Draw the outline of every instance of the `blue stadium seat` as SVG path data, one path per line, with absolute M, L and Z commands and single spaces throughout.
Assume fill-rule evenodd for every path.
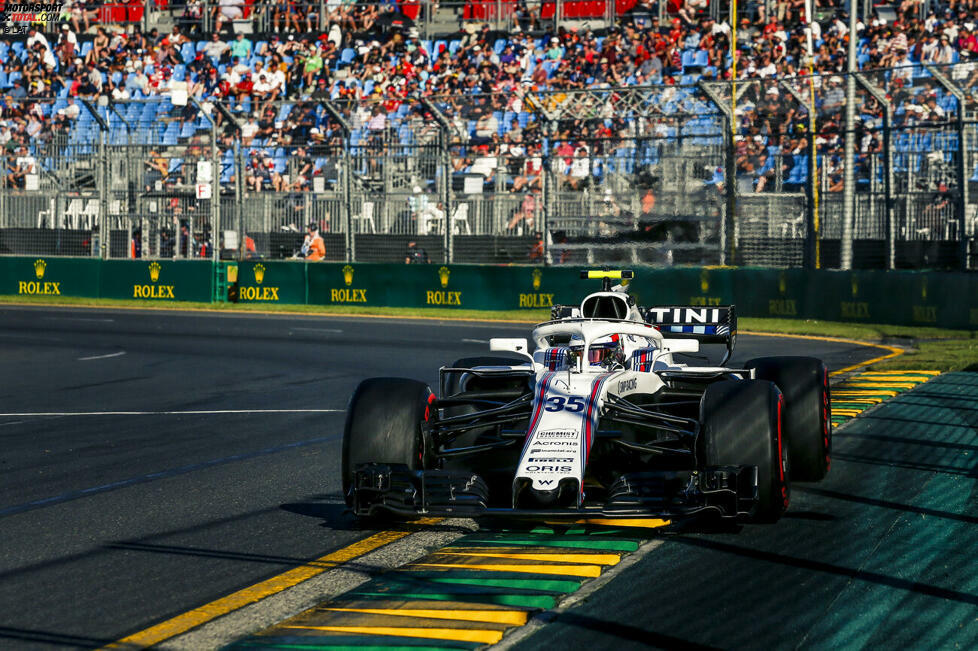
M 169 146 L 178 144 L 178 140 L 180 132 L 179 124 L 175 122 L 171 122 L 166 128 L 162 137 L 162 144 Z

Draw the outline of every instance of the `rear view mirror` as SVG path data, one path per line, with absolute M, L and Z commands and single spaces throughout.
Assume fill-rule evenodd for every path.
M 492 338 L 490 341 L 490 351 L 497 352 L 511 352 L 529 358 L 532 363 L 532 357 L 528 349 L 528 340 L 524 338 Z
M 694 353 L 699 352 L 699 342 L 694 339 L 663 339 L 661 345 L 662 349 L 672 353 Z
M 524 355 L 528 354 L 528 341 L 524 338 L 492 338 L 490 341 L 490 350 L 496 352 L 512 352 Z

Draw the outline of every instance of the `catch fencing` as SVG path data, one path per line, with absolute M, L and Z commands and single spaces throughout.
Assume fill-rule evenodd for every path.
M 325 91 L 291 101 L 182 101 L 179 93 L 113 102 L 63 97 L 10 101 L 15 114 L 38 117 L 43 127 L 36 138 L 2 154 L 5 181 L 0 188 L 0 253 L 131 258 L 287 259 L 299 253 L 309 224 L 315 224 L 326 243 L 326 261 L 472 263 L 715 265 L 962 269 L 974 267 L 976 207 L 970 192 L 978 180 L 976 125 L 971 64 L 939 67 L 920 65 L 856 75 L 858 115 L 852 164 L 844 160 L 845 129 L 838 104 L 844 76 L 651 86 L 613 86 L 583 90 L 540 90 L 522 83 L 512 93 L 409 97 L 378 93 L 357 79 L 337 80 Z M 851 174 L 855 195 L 850 211 L 843 201 L 846 174 Z

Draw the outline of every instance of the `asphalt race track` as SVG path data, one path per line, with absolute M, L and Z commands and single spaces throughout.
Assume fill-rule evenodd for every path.
M 525 325 L 408 320 L 4 307 L 0 316 L 0 541 L 0 648 L 92 647 L 107 643 L 368 536 L 344 514 L 338 491 L 343 410 L 354 386 L 363 378 L 381 375 L 415 377 L 437 385 L 437 367 L 458 357 L 485 353 L 489 336 L 526 336 Z M 590 597 L 588 609 L 568 612 L 524 642 L 527 646 L 580 645 L 591 636 L 598 648 L 623 643 L 692 641 L 720 646 L 729 630 L 744 632 L 744 618 L 779 617 L 787 610 L 804 609 L 810 592 L 826 603 L 841 592 L 846 575 L 825 572 L 830 581 L 796 582 L 813 546 L 833 547 L 819 527 L 858 505 L 809 489 L 798 493 L 792 514 L 776 527 L 749 528 L 738 534 L 674 538 Z M 879 355 L 879 350 L 842 343 L 741 335 L 735 361 L 765 354 L 811 354 L 838 368 Z M 766 638 L 739 639 L 739 644 L 792 646 L 797 630 L 775 626 Z M 852 465 L 831 491 L 847 491 L 863 480 Z M 866 517 L 866 530 L 889 526 L 891 519 Z M 744 600 L 757 599 L 771 610 L 759 615 Z M 895 481 L 894 471 L 873 473 L 873 481 Z

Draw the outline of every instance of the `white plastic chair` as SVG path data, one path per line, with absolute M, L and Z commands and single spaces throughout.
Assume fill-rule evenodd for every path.
M 356 233 L 357 229 L 356 226 L 359 221 L 361 225 L 358 232 L 368 232 L 375 233 L 376 229 L 374 219 L 374 203 L 369 201 L 364 201 L 360 215 L 352 216 L 352 220 L 354 227 Z M 363 228 L 369 224 L 369 232 Z

